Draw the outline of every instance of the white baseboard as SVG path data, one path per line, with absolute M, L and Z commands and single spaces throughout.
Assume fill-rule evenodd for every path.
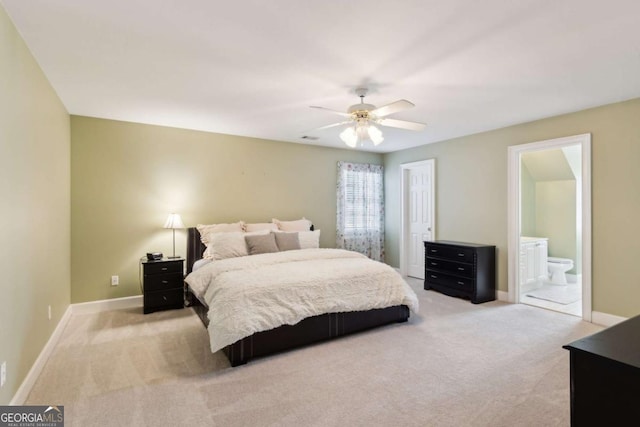
M 23 405 L 31 390 L 58 342 L 72 314 L 86 314 L 121 309 L 135 308 L 143 306 L 143 296 L 135 296 L 73 304 L 69 305 L 52 334 L 11 401 L 9 405 Z
M 70 304 L 67 308 L 43 349 L 29 371 L 27 375 L 18 389 L 10 403 L 10 405 L 21 405 L 24 403 L 36 381 L 57 344 L 72 314 L 72 307 Z
M 498 301 L 509 302 L 509 300 L 508 296 L 509 296 L 508 292 L 497 290 L 496 293 L 497 299 L 500 300 Z
M 112 299 L 93 301 L 89 302 L 72 304 L 73 314 L 85 314 L 94 313 L 113 310 L 134 308 L 143 306 L 143 299 L 142 295 Z
M 607 327 L 612 326 L 623 321 L 627 320 L 627 318 L 619 316 L 609 314 L 595 311 L 592 311 L 592 323 Z

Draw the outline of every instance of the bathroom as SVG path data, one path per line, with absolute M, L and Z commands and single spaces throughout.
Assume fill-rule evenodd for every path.
M 581 189 L 581 145 L 572 145 L 566 147 L 523 153 L 521 157 L 520 180 L 521 207 L 520 270 L 520 302 L 577 316 L 582 316 L 581 285 L 582 234 L 581 225 L 582 212 Z

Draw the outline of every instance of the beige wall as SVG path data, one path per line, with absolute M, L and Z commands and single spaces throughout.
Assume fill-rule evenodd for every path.
M 169 255 L 172 250 L 172 233 L 162 227 L 167 215 L 174 211 L 180 214 L 187 227 L 199 223 L 228 222 L 241 219 L 250 222 L 268 222 L 274 217 L 286 220 L 307 217 L 321 230 L 321 246 L 331 247 L 335 245 L 336 199 L 336 164 L 338 160 L 382 164 L 382 155 L 349 150 L 327 148 L 99 119 L 71 116 L 72 160 L 72 302 L 81 302 L 140 294 L 138 275 L 138 260 L 148 251 L 161 251 Z M 176 253 L 185 256 L 186 231 L 176 231 Z M 110 275 L 120 275 L 119 287 L 110 287 Z
M 69 116 L 5 12 L 0 5 L 0 199 L 2 208 L 0 258 L 0 269 L 2 276 L 0 283 L 0 363 L 7 361 L 7 382 L 0 392 L 0 405 L 9 403 L 67 308 L 70 298 L 70 154 Z M 52 305 L 52 320 L 48 319 L 48 305 Z
M 573 260 L 575 266 L 577 238 L 576 233 L 576 180 L 563 180 L 561 181 L 545 181 L 536 183 L 535 203 L 536 217 L 536 232 L 535 236 L 548 238 L 548 256 L 566 258 Z M 574 268 L 567 273 L 576 274 L 576 269 Z
M 636 266 L 640 257 L 640 220 L 640 192 L 636 189 L 640 183 L 640 120 L 640 98 L 629 101 L 605 106 L 415 148 L 385 155 L 386 223 L 386 252 L 388 262 L 396 267 L 399 263 L 400 200 L 399 168 L 401 163 L 435 158 L 437 173 L 437 238 L 495 244 L 498 248 L 498 289 L 507 291 L 507 146 L 587 133 L 592 133 L 592 236 L 593 310 L 626 317 L 640 314 L 640 271 Z

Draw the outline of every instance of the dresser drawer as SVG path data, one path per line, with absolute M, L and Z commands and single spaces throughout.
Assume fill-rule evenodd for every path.
M 458 277 L 434 271 L 428 270 L 426 272 L 425 282 L 430 285 L 439 285 L 471 292 L 474 290 L 475 279 L 471 278 L 466 278 Z
M 144 264 L 144 274 L 149 275 L 169 273 L 178 273 L 182 274 L 183 270 L 183 262 L 171 262 L 149 262 Z
M 450 246 L 445 246 L 427 243 L 425 249 L 426 251 L 425 256 L 430 257 L 444 258 L 446 259 L 469 263 L 474 263 L 474 250 L 469 248 Z
M 184 289 L 181 288 L 177 289 L 172 289 L 160 291 L 149 292 L 145 292 L 144 297 L 144 313 L 149 313 L 155 311 L 163 310 L 169 308 L 182 308 L 184 304 Z
M 475 274 L 474 268 L 473 264 L 458 262 L 449 261 L 443 260 L 437 258 L 427 257 L 426 260 L 426 268 L 430 270 L 436 270 L 466 277 L 473 278 Z
M 177 273 L 164 274 L 150 275 L 145 275 L 144 280 L 144 287 L 145 291 L 149 291 L 164 290 L 174 288 L 183 288 L 183 280 L 182 271 Z

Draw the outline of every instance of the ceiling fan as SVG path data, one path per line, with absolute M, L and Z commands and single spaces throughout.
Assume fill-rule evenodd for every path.
M 355 148 L 359 142 L 363 143 L 364 141 L 371 140 L 375 146 L 381 143 L 384 139 L 381 131 L 374 124 L 385 126 L 416 131 L 423 131 L 427 124 L 387 118 L 389 115 L 414 107 L 414 104 L 406 100 L 399 100 L 378 108 L 373 105 L 364 103 L 364 98 L 367 94 L 368 90 L 365 88 L 358 88 L 355 92 L 360 98 L 360 103 L 350 106 L 346 113 L 322 107 L 316 106 L 310 107 L 328 111 L 347 118 L 347 120 L 318 128 L 314 130 L 321 130 L 343 125 L 347 124 L 351 125 L 340 133 L 340 137 L 343 142 L 350 147 Z

